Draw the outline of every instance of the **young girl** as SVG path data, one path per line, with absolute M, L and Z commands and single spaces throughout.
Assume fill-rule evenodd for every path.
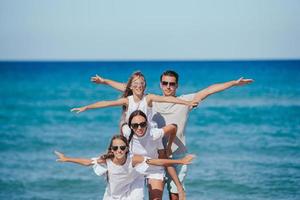
M 154 158 L 167 158 L 162 141 L 163 136 L 166 129 L 165 127 L 161 129 L 152 127 L 148 123 L 146 114 L 139 110 L 135 110 L 130 116 L 129 119 L 128 124 L 131 129 L 131 134 L 124 134 L 125 137 L 128 138 L 129 144 L 129 149 L 131 153 Z M 147 179 L 149 192 L 149 196 L 151 200 L 156 199 L 162 199 L 165 172 L 163 167 L 157 166 L 152 166 L 148 169 Z M 180 199 L 184 199 L 185 194 L 181 184 L 178 178 L 175 170 L 172 166 L 168 166 L 167 171 L 174 181 L 179 191 Z
M 188 155 L 183 158 L 178 160 L 164 159 L 154 159 L 147 157 L 136 155 L 128 154 L 129 150 L 129 146 L 127 140 L 124 136 L 118 135 L 112 138 L 108 149 L 107 154 L 101 156 L 101 157 L 94 159 L 74 158 L 65 156 L 65 155 L 59 152 L 55 152 L 58 157 L 57 161 L 62 162 L 71 162 L 87 166 L 93 165 L 94 170 L 98 176 L 99 175 L 107 173 L 107 185 L 103 199 L 106 200 L 117 200 L 115 199 L 124 200 L 142 200 L 143 198 L 144 179 L 142 174 L 146 172 L 150 165 L 166 166 L 173 164 L 190 164 L 193 158 L 193 155 Z M 106 169 L 100 166 L 106 166 Z

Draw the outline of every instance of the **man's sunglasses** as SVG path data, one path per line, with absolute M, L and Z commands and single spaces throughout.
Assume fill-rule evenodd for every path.
M 168 86 L 169 85 L 171 87 L 175 87 L 176 86 L 176 82 L 171 82 L 163 81 L 160 83 L 164 86 Z
M 145 128 L 147 126 L 147 122 L 145 121 L 146 122 L 136 123 L 132 123 L 131 126 L 133 129 L 137 129 L 140 125 L 141 128 Z
M 118 148 L 123 151 L 126 149 L 126 146 L 113 146 L 110 148 L 114 151 L 117 151 L 118 149 Z

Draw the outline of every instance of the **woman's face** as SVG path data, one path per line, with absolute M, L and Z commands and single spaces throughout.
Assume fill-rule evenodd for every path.
M 145 135 L 147 128 L 147 123 L 146 119 L 142 116 L 140 115 L 136 115 L 138 116 L 133 117 L 131 121 L 131 127 L 134 132 L 135 135 L 139 137 L 141 137 Z
M 126 147 L 126 143 L 120 139 L 114 139 L 112 143 L 111 150 L 113 153 L 115 158 L 119 159 L 123 158 L 126 154 L 128 150 L 127 145 Z
M 143 95 L 145 88 L 145 81 L 143 77 L 139 76 L 135 77 L 134 77 L 131 83 L 130 89 L 132 90 L 133 94 L 138 95 Z

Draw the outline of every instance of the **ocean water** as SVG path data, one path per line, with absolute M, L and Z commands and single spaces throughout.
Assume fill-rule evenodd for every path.
M 57 163 L 53 150 L 59 150 L 70 156 L 83 157 L 94 157 L 105 151 L 111 136 L 118 131 L 117 126 L 121 111 L 118 107 L 93 110 L 77 115 L 69 111 L 72 107 L 85 105 L 101 100 L 117 99 L 121 93 L 106 86 L 93 84 L 89 81 L 90 77 L 96 74 L 116 80 L 125 82 L 133 71 L 140 70 L 145 74 L 147 81 L 147 92 L 160 94 L 159 77 L 164 70 L 173 69 L 180 74 L 178 95 L 195 92 L 212 84 L 237 79 L 241 76 L 256 79 L 253 84 L 241 87 L 236 87 L 209 97 L 200 104 L 198 108 L 191 112 L 186 133 L 188 147 L 190 152 L 196 154 L 197 158 L 190 167 L 186 181 L 187 200 L 217 200 L 221 199 L 238 200 L 265 200 L 300 199 L 300 61 L 266 61 L 225 62 L 0 62 L 0 153 L 1 157 L 0 170 L 0 199 L 101 199 L 104 192 L 105 182 L 101 177 L 97 177 L 90 168 L 68 163 Z M 168 199 L 165 193 L 163 199 Z

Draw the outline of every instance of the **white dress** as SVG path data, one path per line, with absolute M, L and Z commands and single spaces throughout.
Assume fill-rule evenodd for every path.
M 97 163 L 97 158 L 93 158 L 93 169 L 97 175 L 103 175 L 107 172 L 108 176 L 107 185 L 103 199 L 104 200 L 144 200 L 144 174 L 149 165 L 144 162 L 134 167 L 132 165 L 132 155 L 128 154 L 127 159 L 124 165 L 117 165 L 113 163 L 111 159 L 106 159 L 106 169 L 105 165 L 101 165 Z

